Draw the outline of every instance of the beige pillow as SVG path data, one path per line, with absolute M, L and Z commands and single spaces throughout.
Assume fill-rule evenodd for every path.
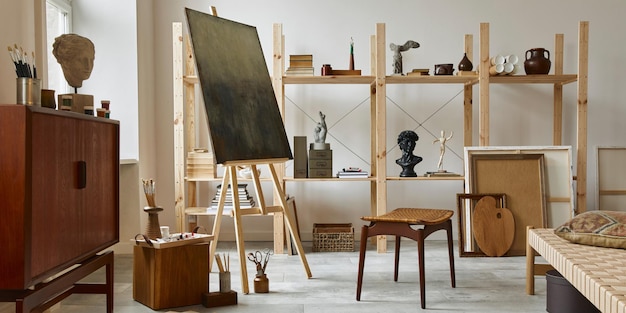
M 590 211 L 579 214 L 562 225 L 555 229 L 555 234 L 562 238 L 575 243 L 596 246 L 605 247 L 626 249 L 626 212 L 612 211 Z

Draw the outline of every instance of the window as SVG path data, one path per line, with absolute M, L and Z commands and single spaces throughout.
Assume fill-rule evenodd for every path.
M 56 37 L 71 32 L 71 0 L 46 0 L 47 40 L 47 49 L 48 53 L 47 57 L 48 71 L 48 89 L 56 90 L 58 94 L 69 93 L 73 91 L 66 81 L 61 68 L 52 53 L 52 45 Z

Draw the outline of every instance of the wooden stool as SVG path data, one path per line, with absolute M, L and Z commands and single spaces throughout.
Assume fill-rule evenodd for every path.
M 363 225 L 361 233 L 359 265 L 356 298 L 359 302 L 361 294 L 364 264 L 368 238 L 373 236 L 384 235 L 391 235 L 395 236 L 395 256 L 394 281 L 398 280 L 398 272 L 400 245 L 401 237 L 405 237 L 417 241 L 418 249 L 418 259 L 420 278 L 420 297 L 421 309 L 425 308 L 424 240 L 428 236 L 435 231 L 443 229 L 447 230 L 447 236 L 450 268 L 451 282 L 452 287 L 455 288 L 455 277 L 452 232 L 452 224 L 450 218 L 453 214 L 452 210 L 432 209 L 406 208 L 400 208 L 386 214 L 379 216 L 371 216 L 361 217 L 361 220 L 370 221 L 370 225 Z M 423 227 L 415 229 L 411 227 L 413 225 L 423 225 Z

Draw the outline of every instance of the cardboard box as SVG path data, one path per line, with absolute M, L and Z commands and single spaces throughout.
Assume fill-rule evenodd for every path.
M 332 171 L 332 150 L 321 150 L 309 149 L 309 178 L 330 178 L 333 176 Z
M 307 178 L 308 174 L 308 159 L 306 147 L 307 143 L 307 136 L 294 136 L 294 178 Z
M 134 249 L 133 270 L 133 299 L 155 310 L 201 304 L 203 294 L 208 293 L 209 277 L 208 267 L 209 249 L 209 244 L 192 244 L 162 249 L 158 249 L 136 245 Z

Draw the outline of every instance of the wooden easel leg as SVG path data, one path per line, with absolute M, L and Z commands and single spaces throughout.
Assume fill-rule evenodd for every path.
M 239 258 L 240 262 L 241 284 L 242 291 L 245 295 L 249 293 L 248 279 L 246 263 L 246 259 L 245 251 L 242 228 L 240 206 L 238 191 L 237 175 L 236 170 L 236 166 L 229 166 L 227 170 L 230 171 L 230 179 L 232 192 L 233 204 L 234 221 L 236 241 Z M 221 187 L 224 189 L 224 186 Z
M 296 230 L 295 223 L 292 216 L 289 212 L 287 203 L 286 198 L 279 181 L 276 172 L 274 164 L 269 164 L 269 167 L 277 197 L 280 199 L 283 213 L 287 222 L 287 224 L 290 233 L 296 246 L 296 250 L 300 258 L 305 271 L 308 278 L 311 278 L 312 276 L 308 263 L 304 254 L 304 249 L 303 249 L 299 234 Z
M 229 183 L 230 179 L 230 171 L 227 169 L 224 174 L 222 181 L 222 187 L 220 191 L 219 197 L 218 208 L 215 216 L 212 230 L 212 234 L 214 238 L 210 246 L 208 265 L 209 263 L 209 272 L 211 272 L 212 265 L 214 258 L 218 242 L 221 224 L 221 219 L 223 214 L 223 210 L 226 196 L 227 187 Z

